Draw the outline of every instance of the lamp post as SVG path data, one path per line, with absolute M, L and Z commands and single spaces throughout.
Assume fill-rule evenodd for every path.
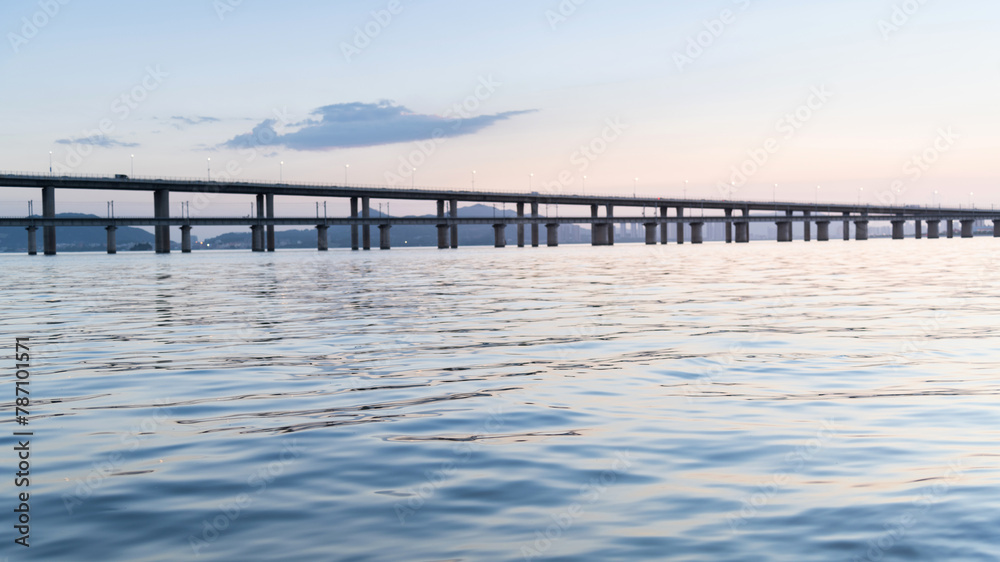
M 208 177 L 208 181 L 211 181 L 211 169 L 210 167 L 211 157 L 207 158 L 207 167 Z
M 683 195 L 684 195 L 684 199 L 687 199 L 687 194 L 688 190 L 689 180 L 685 180 L 684 186 L 684 190 Z
M 861 203 L 862 196 L 864 189 L 863 187 L 859 187 L 858 204 L 860 207 Z
M 283 180 L 283 161 L 279 161 L 279 183 L 284 181 Z
M 634 178 L 633 195 L 634 198 L 637 198 L 637 187 L 638 177 Z
M 472 181 L 471 186 L 474 191 L 475 188 L 475 184 L 476 172 L 474 169 L 472 172 Z
M 51 176 L 53 172 L 52 155 L 52 151 L 49 151 L 49 170 Z
M 530 173 L 529 176 L 529 192 L 531 191 L 532 187 L 532 185 L 533 173 Z
M 817 185 L 816 190 L 816 204 L 818 204 L 819 192 L 821 188 L 821 186 Z
M 134 154 L 130 154 L 130 176 L 134 176 Z
M 582 193 L 585 194 L 586 190 L 586 184 L 587 176 L 585 175 L 583 175 L 582 186 Z
M 772 190 L 772 200 L 775 205 L 776 205 L 776 190 L 779 184 L 775 183 Z
M 416 168 L 412 168 L 411 179 L 411 189 L 415 189 L 415 180 Z
M 349 164 L 345 164 L 344 173 L 344 184 L 346 185 L 348 181 L 348 174 Z

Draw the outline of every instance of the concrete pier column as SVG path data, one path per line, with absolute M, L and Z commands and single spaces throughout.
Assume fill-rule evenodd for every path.
M 536 222 L 531 225 L 531 247 L 539 247 L 539 226 Z M 539 212 L 539 205 L 537 201 L 533 201 L 535 202 L 531 202 L 531 216 L 536 219 L 540 217 Z
M 806 243 L 811 241 L 811 231 L 812 221 L 807 218 L 811 216 L 811 212 L 807 210 L 802 213 L 807 219 L 803 221 L 803 239 Z
M 30 226 L 26 228 L 28 235 L 28 255 L 37 255 L 37 236 L 36 238 L 37 227 L 33 226 Z
M 525 229 L 522 220 L 524 217 L 524 202 L 518 202 L 516 206 L 518 221 L 516 229 L 517 233 L 517 248 L 525 248 Z
M 684 244 L 684 226 L 683 221 L 679 220 L 677 224 L 677 233 L 676 240 L 678 244 Z M 676 207 L 676 214 L 679 219 L 683 218 L 684 214 L 684 207 Z
M 328 237 L 328 225 L 316 225 L 317 233 L 317 247 L 318 251 L 328 251 L 329 242 Z
M 947 221 L 947 238 L 953 238 L 954 234 L 954 221 L 950 219 L 948 220 Z
M 905 236 L 904 232 L 905 220 L 891 220 L 892 226 L 892 240 L 902 240 Z
M 967 220 L 961 220 L 961 238 L 971 238 L 975 235 L 973 230 L 975 221 L 966 219 Z
M 364 220 L 361 228 L 362 248 L 365 251 L 369 251 L 371 248 L 370 225 L 367 220 Z M 362 197 L 362 219 L 366 219 L 370 218 L 370 197 Z
M 606 207 L 606 217 L 610 220 L 606 226 L 606 245 L 614 245 L 615 225 L 612 220 L 614 216 L 614 212 L 613 205 L 608 204 Z
M 604 245 L 601 241 L 601 235 L 600 235 L 603 225 L 595 223 L 591 223 L 592 242 L 592 246 Z M 598 205 L 592 203 L 591 208 L 591 218 L 597 218 L 599 217 Z
M 268 252 L 275 252 L 275 226 L 269 223 L 266 227 L 266 248 Z M 266 219 L 274 219 L 275 215 L 274 208 L 274 197 L 273 193 L 268 193 L 265 195 L 266 209 Z
M 450 248 L 455 249 L 459 248 L 458 231 L 458 224 L 452 224 L 450 230 Z M 453 199 L 450 202 L 450 215 L 453 219 L 458 217 L 458 201 Z
M 996 219 L 993 219 L 994 233 L 994 237 L 1000 237 L 1000 218 Z
M 449 249 L 448 231 L 449 233 L 449 225 L 445 224 L 439 224 L 436 226 L 437 230 L 437 245 L 438 249 Z
M 252 252 L 259 252 L 263 251 L 262 243 L 262 225 L 254 225 L 250 226 L 251 232 L 251 248 Z
M 188 225 L 183 225 L 180 227 L 181 233 L 181 239 L 182 253 L 191 253 L 192 248 L 191 241 L 191 236 L 190 234 L 192 226 Z
M 726 244 L 733 243 L 733 222 L 727 221 L 725 227 Z M 734 209 L 730 208 L 725 209 L 725 214 L 727 218 L 731 218 L 733 215 L 733 210 Z
M 843 223 L 843 241 L 850 241 L 850 224 L 849 220 L 850 212 L 844 212 L 843 214 L 844 218 Z
M 546 224 L 547 238 L 547 247 L 558 247 L 558 234 L 559 224 Z
M 105 226 L 107 233 L 107 254 L 116 254 L 116 233 L 117 227 L 113 225 Z
M 255 236 L 255 246 L 252 251 L 261 252 L 265 251 L 266 231 L 264 224 L 263 224 L 265 216 L 265 198 L 264 194 L 255 194 L 256 206 L 257 228 L 252 232 Z
M 830 221 L 823 220 L 816 222 L 817 230 L 817 241 L 829 241 L 829 229 Z
M 776 221 L 777 229 L 777 242 L 792 242 L 792 237 L 791 230 L 792 223 L 787 221 Z
M 940 227 L 940 220 L 927 220 L 927 235 L 928 239 L 939 239 L 940 235 L 939 229 Z
M 380 243 L 380 250 L 387 250 L 391 249 L 390 236 L 391 224 L 378 224 L 379 231 Z
M 690 222 L 691 234 L 691 244 L 703 244 L 703 222 Z
M 42 192 L 43 218 L 54 218 L 55 214 L 55 206 L 54 187 L 42 187 Z M 43 245 L 44 255 L 56 255 L 56 228 L 53 226 L 45 226 L 43 229 Z
M 660 224 L 660 243 L 666 245 L 668 242 L 668 223 L 664 222 Z M 665 219 L 668 215 L 668 207 L 660 207 L 660 216 Z
M 436 225 L 437 231 L 437 245 L 438 249 L 449 249 L 449 244 L 448 234 L 449 232 L 449 226 L 445 221 L 445 200 L 437 200 L 437 217 L 440 222 Z
M 155 252 L 161 254 L 170 253 L 170 227 L 167 225 L 154 227 L 155 239 Z M 169 191 L 164 189 L 154 191 L 154 214 L 156 218 L 169 218 Z
M 353 252 L 359 250 L 359 228 L 357 224 L 352 224 L 350 228 L 351 234 L 351 248 Z M 358 197 L 350 197 L 350 208 L 351 218 L 358 218 L 359 215 L 358 210 Z M 439 216 L 443 216 L 443 212 L 442 210 L 443 201 L 438 201 L 439 209 Z
M 854 222 L 856 231 L 855 238 L 859 241 L 868 240 L 868 220 L 858 220 Z
M 749 222 L 736 222 L 735 225 L 735 243 L 749 243 Z
M 504 248 L 506 245 L 505 234 L 506 224 L 493 224 L 494 234 L 494 238 L 495 242 L 494 246 L 497 248 Z
M 644 223 L 645 233 L 645 241 L 646 245 L 656 245 L 657 241 L 656 236 L 657 236 L 656 227 L 657 227 L 656 223 Z
M 915 238 L 918 239 L 922 239 L 922 220 L 918 219 L 916 220 L 915 221 Z

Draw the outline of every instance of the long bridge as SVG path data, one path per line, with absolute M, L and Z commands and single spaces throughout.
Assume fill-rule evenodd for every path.
M 792 224 L 801 221 L 804 241 L 812 240 L 812 224 L 816 224 L 816 241 L 829 241 L 829 223 L 842 220 L 844 240 L 850 240 L 850 226 L 853 222 L 856 240 L 867 240 L 869 221 L 892 222 L 893 239 L 903 239 L 905 223 L 914 222 L 916 238 L 923 238 L 923 224 L 927 226 L 926 238 L 940 238 L 940 222 L 947 221 L 946 236 L 952 238 L 956 221 L 961 224 L 961 238 L 973 237 L 975 221 L 992 220 L 994 237 L 1000 237 L 1000 211 L 957 208 L 717 200 L 455 190 L 347 186 L 234 181 L 132 178 L 121 174 L 111 177 L 60 176 L 29 174 L 0 174 L 0 187 L 41 189 L 42 215 L 21 217 L 0 217 L 0 226 L 24 227 L 27 231 L 29 255 L 37 255 L 37 228 L 43 228 L 43 251 L 46 256 L 56 254 L 56 226 L 104 226 L 108 234 L 108 253 L 115 253 L 115 230 L 120 226 L 154 226 L 156 253 L 170 253 L 170 227 L 180 227 L 182 252 L 191 252 L 190 230 L 194 226 L 240 225 L 251 228 L 252 251 L 275 251 L 275 226 L 316 226 L 318 251 L 328 250 L 328 227 L 336 225 L 350 225 L 352 250 L 371 250 L 371 226 L 379 228 L 379 248 L 390 249 L 392 225 L 425 225 L 437 227 L 439 248 L 458 248 L 458 228 L 463 225 L 490 224 L 494 227 L 496 248 L 506 246 L 506 226 L 517 225 L 517 247 L 526 246 L 526 227 L 530 227 L 530 246 L 540 246 L 540 226 L 546 226 L 546 246 L 557 246 L 559 224 L 590 224 L 593 245 L 614 245 L 614 224 L 644 224 L 646 244 L 667 243 L 669 226 L 676 226 L 676 243 L 684 244 L 688 230 L 691 244 L 703 242 L 703 226 L 707 223 L 725 223 L 726 243 L 749 243 L 749 225 L 753 222 L 775 222 L 778 242 L 792 242 Z M 139 191 L 152 192 L 153 217 L 56 218 L 56 189 Z M 211 217 L 169 216 L 170 193 L 255 195 L 257 216 L 235 217 Z M 350 216 L 276 218 L 274 196 L 350 199 Z M 436 217 L 371 217 L 371 199 L 436 201 Z M 458 217 L 458 202 L 509 203 L 516 205 L 516 217 Z M 542 205 L 564 205 L 589 207 L 589 216 L 542 216 L 539 211 Z M 615 208 L 651 210 L 652 216 L 615 215 Z

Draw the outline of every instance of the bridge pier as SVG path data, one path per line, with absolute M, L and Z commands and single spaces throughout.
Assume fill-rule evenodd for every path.
M 735 243 L 749 243 L 749 222 L 736 222 L 735 225 Z
M 684 244 L 684 225 L 682 220 L 681 220 L 684 216 L 684 207 L 676 207 L 676 214 L 678 218 L 677 229 L 677 244 Z
M 939 229 L 940 225 L 940 220 L 927 220 L 927 235 L 928 239 L 939 239 L 940 235 Z
M 352 251 L 359 251 L 359 232 L 357 224 L 352 224 L 350 228 L 351 234 L 351 247 Z M 350 197 L 350 208 L 351 218 L 358 218 L 358 197 Z M 438 200 L 439 217 L 443 215 L 442 209 L 443 201 Z
M 154 214 L 156 218 L 169 218 L 169 191 L 165 189 L 154 190 Z M 162 254 L 170 253 L 170 239 L 169 226 L 154 226 L 155 240 L 155 253 Z
M 48 186 L 42 188 L 42 198 L 43 212 L 42 214 L 44 218 L 54 218 L 55 214 L 55 204 L 54 187 Z M 56 255 L 56 227 L 52 226 L 45 226 L 43 229 L 43 247 L 44 255 Z
M 817 229 L 817 241 L 829 241 L 829 229 L 830 221 L 826 220 L 816 221 Z
M 450 228 L 450 248 L 455 249 L 459 248 L 458 229 L 458 224 L 452 224 Z M 453 199 L 450 202 L 450 215 L 453 219 L 458 217 L 458 204 L 457 200 Z
M 850 215 L 850 212 L 844 212 L 843 215 L 844 218 L 843 223 L 843 241 L 850 241 L 850 223 L 849 219 Z
M 524 215 L 524 202 L 518 202 L 516 205 L 518 221 L 516 229 L 517 243 L 517 248 L 525 248 L 525 230 L 523 221 Z
M 777 242 L 792 242 L 792 223 L 788 221 L 776 221 L 777 229 Z
M 614 216 L 614 212 L 613 205 L 609 204 L 606 207 L 606 217 L 610 220 L 606 226 L 606 245 L 614 246 L 615 227 L 615 223 L 611 220 Z
M 448 235 L 449 229 L 449 225 L 445 224 L 436 224 L 437 232 L 437 245 L 438 249 L 448 249 L 449 247 Z
M 28 235 L 28 255 L 37 255 L 37 240 L 36 236 L 37 228 L 36 226 L 30 226 L 26 228 Z
M 728 244 L 733 242 L 733 222 L 726 222 L 725 229 L 726 243 Z M 725 211 L 725 216 L 730 219 L 733 215 L 733 209 L 728 207 Z
M 369 251 L 371 248 L 370 225 L 367 220 L 364 220 L 362 226 L 361 232 L 362 236 L 362 247 L 364 251 Z M 370 219 L 370 198 L 365 195 L 362 199 L 362 219 Z
M 915 219 L 915 239 L 922 239 L 922 228 L 923 224 L 921 219 Z
M 559 224 L 546 224 L 547 236 L 547 247 L 558 247 L 558 234 Z
M 380 243 L 380 250 L 391 250 L 391 245 L 390 234 L 391 226 L 390 224 L 378 224 L 379 231 Z
M 664 245 L 668 244 L 668 223 L 664 222 L 660 224 L 660 243 Z M 668 207 L 660 207 L 660 216 L 665 219 L 668 215 Z
M 275 226 L 269 223 L 266 227 L 266 248 L 268 252 L 275 252 Z M 268 193 L 265 195 L 266 207 L 266 217 L 269 219 L 274 219 L 275 215 L 274 210 L 274 197 L 273 193 Z M 190 253 L 190 247 L 188 251 Z
M 188 225 L 183 225 L 180 227 L 181 233 L 181 244 L 182 248 L 181 249 L 182 253 L 191 253 L 192 248 L 191 243 L 191 236 L 190 234 L 192 226 Z
M 644 223 L 645 233 L 645 245 L 657 245 L 656 235 L 657 237 L 656 228 L 657 227 L 656 223 Z
M 858 220 L 854 221 L 856 234 L 855 235 L 856 240 L 861 241 L 868 240 L 868 220 Z
M 950 219 L 948 220 L 947 221 L 947 238 L 951 239 L 954 235 L 954 221 Z
M 251 248 L 252 252 L 259 252 L 263 251 L 262 244 L 262 226 L 257 224 L 250 226 L 251 232 Z
M 116 233 L 117 227 L 113 225 L 105 226 L 107 233 L 107 254 L 116 254 Z
M 691 244 L 703 244 L 703 222 L 690 222 L 691 234 Z
M 905 236 L 904 232 L 905 220 L 891 220 L 892 226 L 892 240 L 902 240 Z
M 265 216 L 265 198 L 264 194 L 256 194 L 256 206 L 257 224 L 258 228 L 256 231 L 256 247 L 255 251 L 261 252 L 265 251 L 266 230 L 264 224 L 263 224 Z
M 1000 237 L 1000 219 L 993 219 L 994 233 L 994 237 Z
M 506 245 L 505 234 L 506 224 L 494 224 L 493 226 L 494 232 L 495 248 L 504 248 Z
M 803 239 L 806 243 L 811 241 L 811 226 L 812 222 L 808 219 L 811 215 L 811 211 L 804 211 L 803 214 L 807 219 L 803 223 Z
M 967 220 L 961 220 L 961 238 L 971 238 L 975 235 L 973 229 L 975 221 L 966 219 Z
M 539 226 L 536 222 L 531 225 L 531 247 L 539 247 Z M 537 201 L 533 201 L 531 204 L 531 216 L 536 219 L 540 217 L 539 212 L 539 205 Z
M 436 225 L 437 231 L 437 245 L 438 249 L 445 249 L 449 248 L 448 234 L 449 228 L 445 221 L 445 200 L 437 200 L 437 217 L 440 222 Z
M 328 251 L 329 242 L 328 237 L 328 225 L 316 225 L 317 233 L 317 251 Z

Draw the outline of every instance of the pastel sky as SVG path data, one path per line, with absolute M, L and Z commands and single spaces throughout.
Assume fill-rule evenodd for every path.
M 710 1 L 570 0 L 443 1 L 193 0 L 149 1 L 12 0 L 0 3 L 4 44 L 0 50 L 0 170 L 47 173 L 50 150 L 57 173 L 99 174 L 132 173 L 138 176 L 202 177 L 224 173 L 234 178 L 343 183 L 388 184 L 465 188 L 488 189 L 548 191 L 681 196 L 687 180 L 689 196 L 721 198 L 734 183 L 733 198 L 888 202 L 990 206 L 998 198 L 996 161 L 1000 145 L 1000 4 L 993 0 L 714 0 Z M 112 197 L 123 211 L 149 215 L 150 196 L 81 192 L 61 195 L 56 210 L 102 213 Z M 20 209 L 35 193 L 3 188 L 0 204 Z M 219 198 L 215 214 L 242 213 L 250 198 Z M 298 201 L 285 214 L 312 212 L 313 201 Z

